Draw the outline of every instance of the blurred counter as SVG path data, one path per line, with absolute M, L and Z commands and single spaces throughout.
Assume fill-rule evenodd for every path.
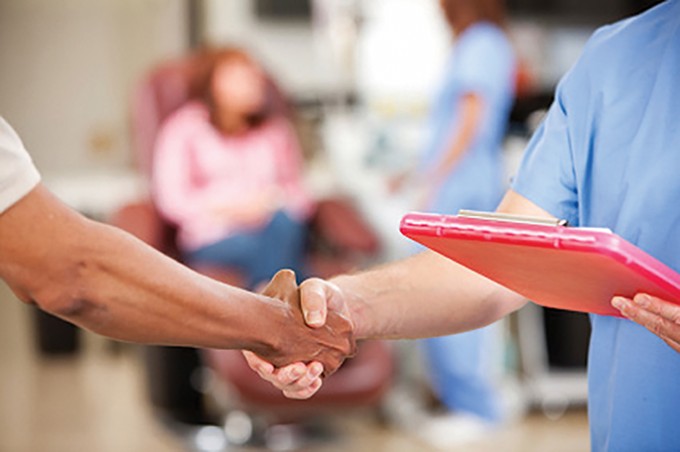
M 43 174 L 43 182 L 55 195 L 68 205 L 88 217 L 100 221 L 106 221 L 114 211 L 128 203 L 147 196 L 148 192 L 147 182 L 135 171 L 130 169 L 119 169 L 115 170 L 97 170 L 62 173 L 51 173 Z

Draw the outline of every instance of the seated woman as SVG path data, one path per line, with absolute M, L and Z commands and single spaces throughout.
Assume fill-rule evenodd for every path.
M 293 128 L 281 108 L 276 108 L 276 94 L 261 66 L 242 50 L 231 48 L 216 53 L 205 85 L 203 100 L 190 102 L 171 115 L 163 125 L 156 143 L 152 182 L 156 205 L 163 216 L 178 226 L 178 245 L 188 264 L 197 267 L 222 267 L 237 271 L 249 289 L 268 279 L 280 268 L 291 268 L 301 272 L 305 237 L 305 221 L 313 206 L 301 180 L 301 152 Z

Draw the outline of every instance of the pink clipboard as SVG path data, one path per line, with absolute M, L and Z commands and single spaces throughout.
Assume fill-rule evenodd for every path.
M 409 213 L 402 219 L 400 229 L 404 235 L 431 249 L 543 306 L 606 315 L 621 316 L 610 304 L 611 298 L 618 295 L 631 298 L 638 293 L 646 293 L 680 305 L 680 275 L 650 255 L 608 230 L 570 227 L 554 222 L 550 224 L 521 218 L 473 212 L 456 216 L 435 214 Z

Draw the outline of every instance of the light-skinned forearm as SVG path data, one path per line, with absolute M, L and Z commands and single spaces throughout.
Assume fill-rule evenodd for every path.
M 423 338 L 457 333 L 474 329 L 490 324 L 524 305 L 524 298 L 431 251 L 426 251 L 413 257 L 360 274 L 339 277 L 331 281 L 340 288 L 349 307 L 356 330 L 356 337 L 360 339 L 391 338 Z
M 355 275 L 341 276 L 331 281 L 339 287 L 352 313 L 357 338 L 419 338 L 450 334 L 466 331 L 492 323 L 509 313 L 522 307 L 526 302 L 522 297 L 448 259 L 429 250 L 410 258 Z M 554 217 L 527 199 L 510 190 L 506 194 L 496 211 L 503 213 L 548 218 Z

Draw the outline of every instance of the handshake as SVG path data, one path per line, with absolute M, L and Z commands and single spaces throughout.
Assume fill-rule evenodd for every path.
M 277 324 L 274 331 L 264 331 L 270 336 L 269 345 L 261 350 L 247 351 L 243 352 L 250 367 L 262 377 L 284 392 L 286 396 L 293 398 L 307 398 L 314 394 L 321 386 L 321 378 L 329 376 L 339 368 L 346 358 L 353 356 L 356 350 L 355 326 L 351 320 L 349 311 L 340 296 L 334 297 L 332 285 L 317 279 L 310 279 L 298 287 L 293 271 L 283 270 L 277 273 L 261 294 L 273 300 L 277 308 L 285 310 L 286 324 Z M 324 314 L 328 306 L 328 313 Z

